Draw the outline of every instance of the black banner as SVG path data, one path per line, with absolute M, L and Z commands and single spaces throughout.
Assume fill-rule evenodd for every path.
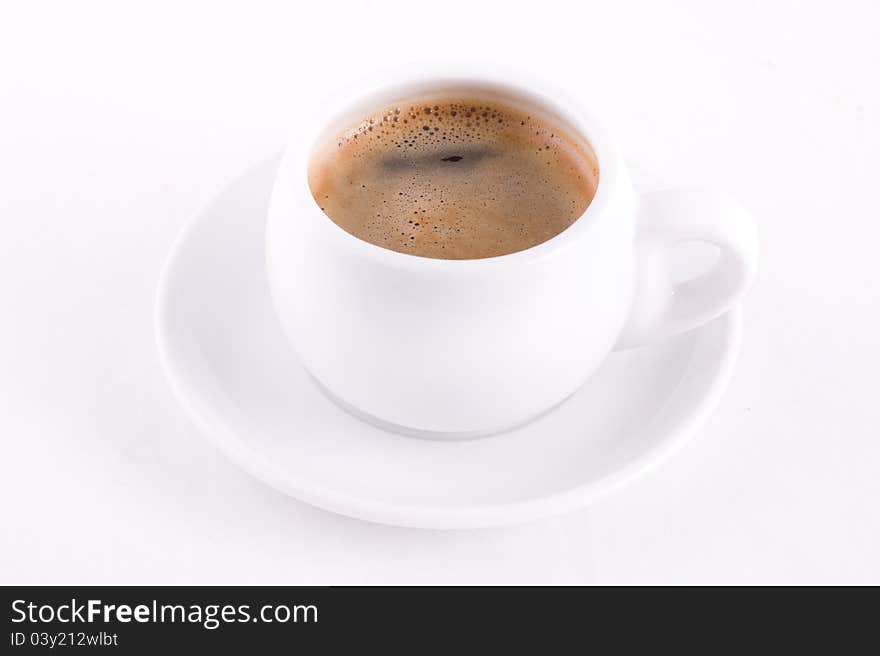
M 417 653 L 425 649 L 471 653 L 478 649 L 496 653 L 502 644 L 537 653 L 566 653 L 603 645 L 625 653 L 650 646 L 668 648 L 696 647 L 703 652 L 722 646 L 752 650 L 758 645 L 789 650 L 800 640 L 837 650 L 858 639 L 858 632 L 871 626 L 872 606 L 847 615 L 846 632 L 834 632 L 832 605 L 819 603 L 802 591 L 778 591 L 688 589 L 675 591 L 626 588 L 446 588 L 137 587 L 7 587 L 2 589 L 5 625 L 0 652 L 10 654 L 91 652 L 129 654 L 219 650 L 223 653 L 298 651 L 305 653 Z

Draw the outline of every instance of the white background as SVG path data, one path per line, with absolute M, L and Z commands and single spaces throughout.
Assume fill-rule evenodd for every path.
M 880 15 L 872 2 L 619 2 L 440 3 L 369 1 L 340 5 L 322 2 L 3 3 L 0 19 L 0 583 L 452 583 L 880 583 L 880 299 L 878 251 L 880 244 Z M 579 513 L 514 528 L 461 532 L 434 532 L 381 527 L 325 513 L 283 496 L 239 471 L 209 446 L 174 402 L 157 363 L 152 327 L 153 295 L 162 260 L 186 219 L 226 182 L 279 147 L 304 95 L 328 93 L 375 68 L 448 57 L 503 64 L 551 79 L 602 115 L 633 164 L 667 185 L 703 185 L 730 189 L 759 218 L 763 259 L 757 283 L 745 304 L 742 352 L 730 388 L 710 421 L 684 450 L 658 470 Z

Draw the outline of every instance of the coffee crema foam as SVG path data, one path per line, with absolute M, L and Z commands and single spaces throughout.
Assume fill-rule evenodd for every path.
M 591 148 L 564 128 L 535 113 L 495 100 L 463 97 L 423 99 L 384 108 L 315 150 L 309 168 L 309 184 L 313 197 L 327 216 L 347 232 L 370 243 L 403 253 L 442 259 L 471 259 L 491 257 L 520 251 L 544 242 L 566 229 L 583 214 L 596 192 L 599 170 Z

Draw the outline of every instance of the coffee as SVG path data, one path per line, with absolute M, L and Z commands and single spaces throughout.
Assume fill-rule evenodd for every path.
M 383 108 L 348 127 L 317 148 L 309 165 L 309 185 L 314 199 L 329 218 L 346 231 L 363 240 L 391 250 L 430 258 L 469 259 L 492 257 L 528 249 L 559 234 L 581 216 L 595 195 L 599 175 L 596 160 L 588 145 L 563 126 L 537 111 L 489 98 L 444 96 L 423 98 Z

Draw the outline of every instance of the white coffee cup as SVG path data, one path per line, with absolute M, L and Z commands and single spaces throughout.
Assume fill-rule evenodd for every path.
M 268 280 L 278 316 L 305 368 L 333 399 L 362 418 L 408 434 L 435 437 L 470 437 L 501 431 L 525 423 L 565 400 L 596 370 L 612 349 L 642 345 L 693 329 L 725 312 L 742 298 L 756 275 L 758 241 L 752 217 L 730 197 L 706 191 L 669 191 L 640 195 L 633 190 L 626 167 L 613 141 L 587 112 L 536 82 L 506 77 L 417 76 L 351 92 L 352 101 L 323 110 L 324 123 L 313 130 L 300 126 L 288 144 L 278 174 L 269 209 L 266 241 Z M 409 98 L 470 93 L 529 108 L 567 126 L 591 146 L 599 165 L 598 193 L 582 216 L 561 234 L 524 251 L 478 260 L 431 259 L 388 250 L 354 237 L 330 220 L 315 203 L 306 178 L 313 147 L 378 109 Z M 711 271 L 685 283 L 673 284 L 669 270 L 673 245 L 694 240 L 718 246 L 721 256 Z

